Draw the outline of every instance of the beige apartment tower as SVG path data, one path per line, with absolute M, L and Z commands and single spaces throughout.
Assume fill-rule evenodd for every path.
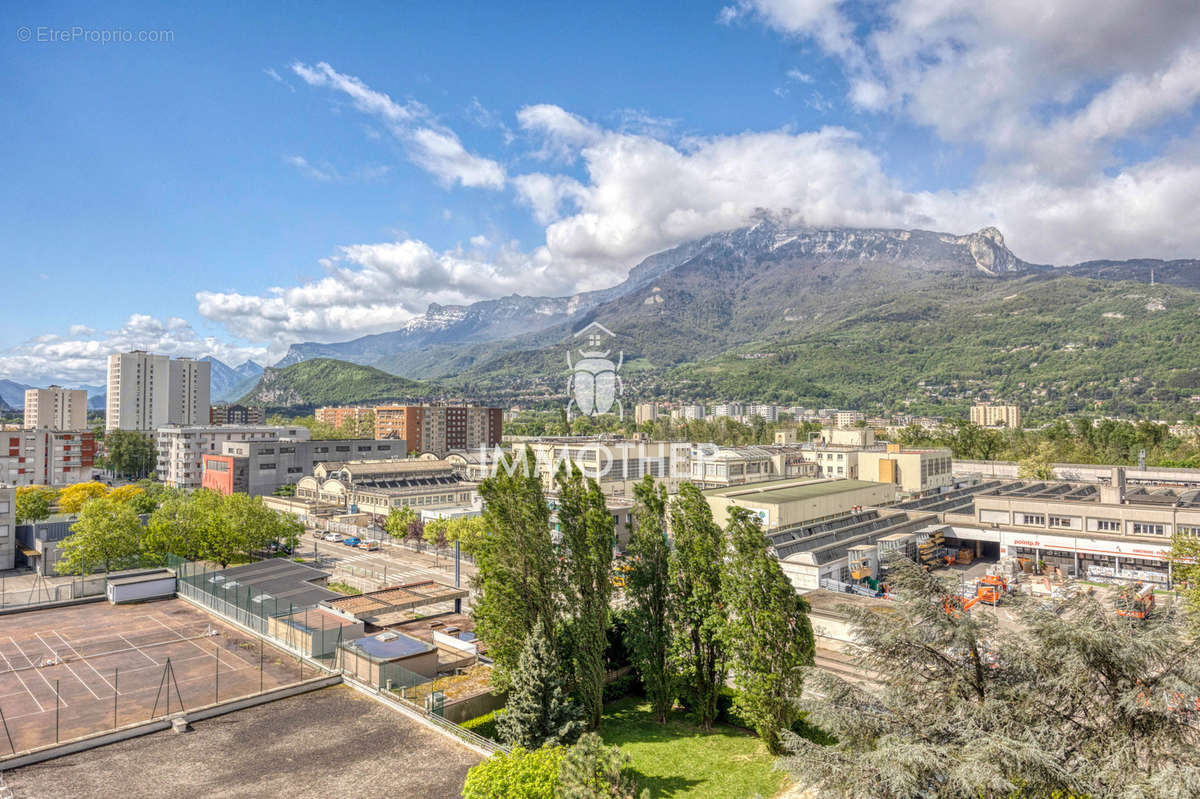
M 27 389 L 25 393 L 24 418 L 24 428 L 29 429 L 80 430 L 86 429 L 87 419 L 87 391 L 80 389 L 74 390 L 52 385 L 45 389 Z
M 984 427 L 1002 426 L 1012 429 L 1021 429 L 1021 418 L 1020 409 L 1015 405 L 1008 405 L 985 403 L 981 403 L 972 406 L 970 410 L 970 422 Z
M 152 431 L 166 425 L 186 425 L 207 424 L 209 420 L 211 363 L 187 358 L 175 359 L 142 351 L 109 355 L 106 409 L 106 431 L 114 429 Z

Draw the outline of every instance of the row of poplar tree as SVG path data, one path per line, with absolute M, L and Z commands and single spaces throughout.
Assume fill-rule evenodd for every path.
M 622 598 L 626 645 L 657 720 L 664 723 L 676 700 L 681 698 L 707 730 L 717 720 L 720 695 L 731 675 L 736 686 L 733 709 L 756 730 L 773 754 L 782 750 L 780 735 L 799 718 L 798 701 L 806 668 L 812 662 L 813 638 L 806 601 L 797 594 L 770 551 L 759 520 L 743 509 L 733 508 L 726 528 L 716 524 L 702 492 L 687 482 L 670 502 L 663 487 L 647 476 L 635 488 L 634 526 L 626 555 L 630 565 Z M 507 743 L 528 749 L 571 742 L 581 731 L 600 727 L 607 677 L 605 655 L 613 613 L 614 518 L 597 483 L 564 465 L 556 477 L 557 496 L 550 505 L 528 458 L 480 484 L 488 533 L 473 548 L 477 566 L 475 614 L 478 636 L 487 642 L 495 664 L 493 686 L 511 691 L 507 707 L 497 718 L 497 730 Z M 556 542 L 551 534 L 553 512 L 561 535 Z

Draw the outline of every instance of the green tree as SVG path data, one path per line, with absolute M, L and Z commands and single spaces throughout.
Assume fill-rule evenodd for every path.
M 669 614 L 669 571 L 670 549 L 666 538 L 665 521 L 667 498 L 665 486 L 656 485 L 651 475 L 646 475 L 635 487 L 634 525 L 627 553 L 632 568 L 627 574 L 626 594 L 632 608 L 628 618 L 629 647 L 657 722 L 665 722 L 675 698 L 672 672 L 669 660 L 671 641 Z
M 780 732 L 791 728 L 800 717 L 799 703 L 806 667 L 812 664 L 814 648 L 813 632 L 808 616 L 808 603 L 797 592 L 768 548 L 768 542 L 757 518 L 744 508 L 731 508 L 727 531 L 731 549 L 723 580 L 724 603 L 729 612 L 725 633 L 731 670 L 738 691 L 734 704 L 743 717 L 749 721 L 772 755 L 782 752 Z
M 398 539 L 402 539 L 408 536 L 410 527 L 418 520 L 419 516 L 416 510 L 409 506 L 404 505 L 390 508 L 384 526 L 389 536 Z
M 1053 446 L 1047 442 L 1042 442 L 1034 453 L 1028 457 L 1020 460 L 1018 464 L 1018 473 L 1021 478 L 1037 480 L 1054 480 L 1053 459 Z
M 112 430 L 107 433 L 104 440 L 106 467 L 115 474 L 125 477 L 142 478 L 153 474 L 156 467 L 157 453 L 152 439 L 147 435 L 136 431 L 124 430 Z
M 1187 604 L 1190 619 L 1195 629 L 1200 630 L 1200 540 L 1194 536 L 1176 533 L 1173 537 L 1170 555 L 1175 583 Z
M 152 513 L 148 521 L 143 543 L 147 560 L 154 563 L 164 563 L 168 553 L 189 560 L 198 560 L 205 556 L 209 526 L 216 523 L 214 516 L 218 511 L 218 495 L 213 492 L 196 492 L 189 494 L 170 492 Z
M 957 586 L 908 562 L 889 570 L 889 581 L 900 598 L 885 608 L 845 608 L 853 627 L 858 665 L 876 674 L 876 685 L 853 684 L 820 670 L 810 674 L 813 691 L 806 691 L 808 720 L 837 738 L 833 746 L 824 746 L 784 733 L 791 756 L 781 763 L 816 793 L 869 799 L 1054 797 L 1067 795 L 1100 797 L 1184 797 L 1200 795 L 1200 752 L 1195 745 L 1195 699 L 1200 693 L 1200 645 L 1178 617 L 1165 612 L 1148 624 L 1131 625 L 1094 597 L 1082 595 L 1066 602 L 1059 613 L 1044 612 L 1033 602 L 1013 603 L 1007 612 L 1014 623 L 999 627 L 993 614 L 946 609 L 946 599 Z
M 722 531 L 712 518 L 711 510 L 700 490 L 690 483 L 684 483 L 670 510 L 671 530 L 675 541 L 669 564 L 670 601 L 676 653 L 682 668 L 682 678 L 703 728 L 709 731 L 717 716 L 717 698 L 726 676 L 726 653 L 723 641 L 726 611 L 721 600 L 721 570 L 725 549 Z
M 458 543 L 464 553 L 473 554 L 481 543 L 486 531 L 485 525 L 482 516 L 467 517 L 461 516 L 450 519 L 447 531 L 447 540 L 452 543 Z
M 522 651 L 517 668 L 512 680 L 512 687 L 505 710 L 496 716 L 496 732 L 510 746 L 535 749 L 544 745 L 554 746 L 574 743 L 584 728 L 578 707 L 570 703 L 564 686 L 558 657 L 548 631 L 548 622 L 540 619 Z
M 565 751 L 564 747 L 545 747 L 531 751 L 518 747 L 510 753 L 499 752 L 470 769 L 463 788 L 463 799 L 554 799 L 558 796 L 559 774 Z
M 568 472 L 565 463 L 556 477 L 558 489 L 558 519 L 562 537 L 565 604 L 572 626 L 573 655 L 576 686 L 588 728 L 595 729 L 599 726 L 603 710 L 603 691 L 605 680 L 604 654 L 607 647 L 607 631 L 610 623 L 609 606 L 612 590 L 612 566 L 615 520 L 607 508 L 605 497 L 594 479 L 584 479 L 577 466 Z
M 582 735 L 578 741 L 566 751 L 560 766 L 558 791 L 555 796 L 564 799 L 640 799 L 649 799 L 649 790 L 645 789 L 639 795 L 636 784 L 628 775 L 622 774 L 632 759 L 615 746 L 605 746 L 599 735 L 591 731 Z
M 292 517 L 283 515 L 264 505 L 261 498 L 236 493 L 220 499 L 222 520 L 228 532 L 222 540 L 227 540 L 233 549 L 234 554 L 250 554 L 263 549 L 276 542 L 284 543 L 295 549 L 304 526 Z
M 444 518 L 435 518 L 425 523 L 422 536 L 426 543 L 438 549 L 443 548 L 448 542 L 447 537 L 450 525 L 448 520 Z
M 148 480 L 143 480 L 136 484 L 140 491 L 129 498 L 128 502 L 138 514 L 152 514 L 172 491 L 161 484 Z M 118 492 L 114 488 L 113 496 Z
M 61 574 L 83 574 L 101 567 L 107 572 L 115 568 L 125 568 L 137 565 L 141 549 L 142 525 L 133 509 L 127 505 L 105 497 L 89 500 L 81 507 L 78 520 L 71 526 L 72 534 L 61 543 L 62 555 L 57 566 Z
M 51 506 L 57 496 L 57 492 L 53 489 L 46 486 L 24 486 L 16 488 L 15 505 L 16 522 L 20 524 L 33 523 L 47 519 L 51 514 Z
M 550 533 L 548 506 L 527 450 L 510 468 L 501 468 L 496 476 L 485 479 L 478 488 L 484 503 L 483 522 L 487 530 L 474 554 L 477 568 L 473 583 L 476 595 L 472 610 L 479 638 L 489 642 L 489 656 L 494 660 L 493 685 L 502 690 L 509 687 L 509 677 L 516 666 L 524 644 L 540 620 L 545 620 L 550 630 L 556 622 L 558 605 L 561 595 L 556 556 Z

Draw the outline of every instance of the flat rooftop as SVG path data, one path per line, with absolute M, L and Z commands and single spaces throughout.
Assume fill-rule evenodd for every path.
M 777 503 L 811 499 L 874 487 L 878 487 L 884 484 L 861 480 L 849 479 L 799 481 L 791 479 L 748 484 L 734 487 L 710 489 L 703 492 L 706 496 L 723 497 L 729 499 Z
M 467 770 L 481 759 L 474 752 L 373 700 L 343 686 L 335 686 L 196 723 L 192 731 L 182 735 L 166 731 L 110 745 L 5 773 L 5 782 L 23 799 L 38 797 L 95 797 L 119 795 L 125 799 L 156 799 L 163 796 L 182 795 L 228 799 L 232 797 L 316 797 L 349 796 L 364 799 L 405 796 L 451 799 L 459 798 Z
M 342 595 L 317 584 L 328 579 L 330 573 L 284 558 L 274 558 L 248 564 L 206 572 L 190 571 L 184 580 L 218 596 L 237 597 L 240 604 L 247 605 L 247 595 L 253 600 L 252 608 L 264 609 L 260 616 L 285 611 L 290 606 L 310 606 Z
M 376 634 L 357 639 L 346 644 L 347 647 L 358 650 L 376 660 L 385 661 L 411 657 L 429 652 L 435 649 L 433 645 L 396 631 L 390 630 Z
M 399 585 L 352 596 L 337 595 L 322 602 L 324 606 L 364 621 L 376 619 L 386 614 L 393 614 L 463 598 L 469 595 L 468 590 L 429 580 Z
M 814 612 L 823 612 L 828 614 L 843 615 L 840 608 L 845 604 L 857 608 L 883 610 L 894 608 L 894 604 L 890 600 L 873 598 L 849 593 L 841 593 L 823 589 L 818 589 L 802 595 Z

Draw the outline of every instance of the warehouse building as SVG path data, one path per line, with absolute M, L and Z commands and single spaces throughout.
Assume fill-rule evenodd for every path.
M 729 488 L 710 489 L 704 492 L 716 522 L 723 527 L 728 523 L 729 509 L 736 506 L 746 508 L 758 516 L 767 531 L 797 526 L 846 514 L 863 507 L 875 507 L 892 504 L 896 496 L 896 485 L 855 480 L 815 480 L 802 478 L 772 481 Z

